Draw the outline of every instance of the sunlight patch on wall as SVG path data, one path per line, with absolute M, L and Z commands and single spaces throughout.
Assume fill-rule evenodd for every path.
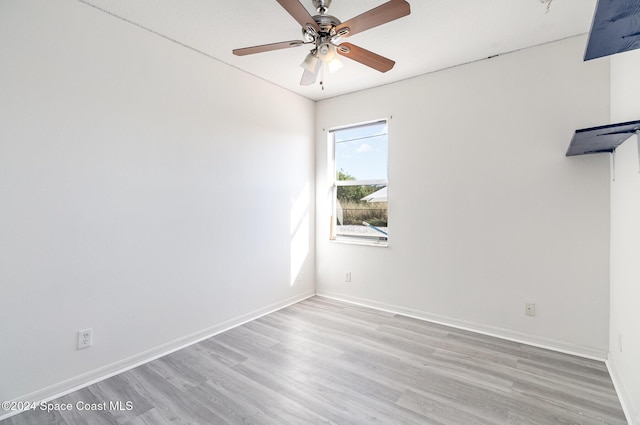
M 290 285 L 293 286 L 298 280 L 303 266 L 308 256 L 309 252 L 310 237 L 309 232 L 309 219 L 310 187 L 308 181 L 301 191 L 297 199 L 293 200 L 293 205 L 291 209 L 290 218 L 291 246 L 290 244 L 290 263 L 291 267 L 290 274 Z

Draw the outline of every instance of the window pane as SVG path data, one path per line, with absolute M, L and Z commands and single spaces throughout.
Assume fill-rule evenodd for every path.
M 340 186 L 336 188 L 336 236 L 355 237 L 382 240 L 387 240 L 388 217 L 387 212 L 387 201 L 386 186 L 374 185 L 360 185 L 356 186 Z
M 388 180 L 387 174 L 388 138 L 386 121 L 370 123 L 331 131 L 335 157 L 334 218 L 331 236 L 338 240 L 349 240 L 386 245 L 388 228 L 387 188 Z
M 360 180 L 387 179 L 387 157 L 388 151 L 387 124 L 384 122 L 334 131 L 336 168 L 338 180 Z

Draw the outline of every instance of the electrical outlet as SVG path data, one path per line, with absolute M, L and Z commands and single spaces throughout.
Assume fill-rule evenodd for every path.
M 346 272 L 345 275 L 345 282 L 350 283 L 351 281 L 351 272 Z
M 91 347 L 92 343 L 92 329 L 90 328 L 88 329 L 79 330 L 78 333 L 77 348 L 78 350 L 87 348 Z
M 536 315 L 535 308 L 535 304 L 533 303 L 526 303 L 525 306 L 525 314 L 529 316 L 534 316 Z

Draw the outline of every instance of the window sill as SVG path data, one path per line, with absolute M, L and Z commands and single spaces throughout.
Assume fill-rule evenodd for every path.
M 338 244 L 355 245 L 376 247 L 385 248 L 389 246 L 387 241 L 373 241 L 360 239 L 350 238 L 341 238 L 336 238 L 328 240 L 332 244 Z

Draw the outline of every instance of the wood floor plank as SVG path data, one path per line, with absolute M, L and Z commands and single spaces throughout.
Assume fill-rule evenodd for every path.
M 53 425 L 67 425 L 67 423 L 61 416 L 59 411 L 53 411 L 47 412 L 36 409 L 34 410 L 28 410 L 23 412 L 16 416 L 0 421 L 0 424 L 5 425 L 40 425 L 44 424 Z
M 463 424 L 484 425 L 505 424 L 508 416 L 507 406 L 501 406 L 501 408 L 483 409 L 475 408 L 457 401 L 435 396 L 431 394 L 420 393 L 408 390 L 399 401 L 398 405 L 408 408 L 424 417 L 445 425 L 452 424 Z
M 163 416 L 157 409 L 153 408 L 123 423 L 123 425 L 171 425 L 173 421 Z
M 320 297 L 313 297 L 58 399 L 58 403 L 88 403 L 131 402 L 132 409 L 110 409 L 94 411 L 28 411 L 0 422 L 5 425 L 55 424 L 62 425 L 91 424 L 147 425 L 214 424 L 296 425 L 317 424 L 340 425 L 400 424 L 415 425 L 625 425 L 626 421 L 607 370 L 603 363 L 377 310 Z
M 121 403 L 125 408 L 120 410 L 110 409 L 112 414 L 118 423 L 124 423 L 135 417 L 153 409 L 153 405 L 146 398 L 141 395 L 123 379 L 123 375 L 121 374 L 99 382 L 87 388 L 93 395 L 96 401 Z M 131 407 L 135 406 L 135 412 L 133 410 L 128 410 L 127 401 L 131 402 Z
M 87 387 L 60 398 L 60 403 L 73 405 L 72 409 L 59 411 L 67 424 L 90 425 L 116 425 L 118 423 L 111 410 L 102 409 L 103 402 L 96 397 Z

